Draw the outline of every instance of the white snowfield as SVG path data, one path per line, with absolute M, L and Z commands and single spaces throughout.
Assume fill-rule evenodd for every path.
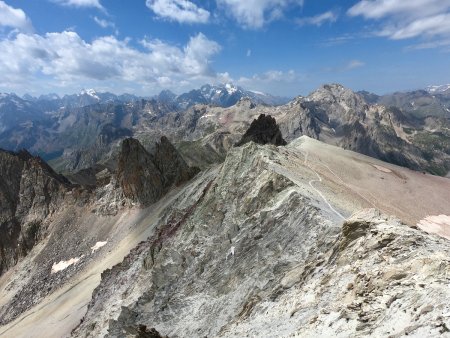
M 437 234 L 450 240 L 450 216 L 446 215 L 437 215 L 435 216 L 428 216 L 420 221 L 417 225 L 418 227 L 427 232 Z
M 51 272 L 53 274 L 63 270 L 70 266 L 79 262 L 83 257 L 83 256 L 80 257 L 72 258 L 66 261 L 61 261 L 58 263 L 54 263 L 52 267 Z
M 107 244 L 107 241 L 101 241 L 97 242 L 92 248 L 91 246 L 92 254 L 96 252 L 99 249 Z

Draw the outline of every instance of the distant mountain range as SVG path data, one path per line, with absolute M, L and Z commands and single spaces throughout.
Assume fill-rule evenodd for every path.
M 180 112 L 198 104 L 217 106 L 226 108 L 234 105 L 244 98 L 252 100 L 255 104 L 272 105 L 278 105 L 286 103 L 289 99 L 274 96 L 260 92 L 250 91 L 231 84 L 222 85 L 204 85 L 199 89 L 178 95 L 166 89 L 156 96 L 146 98 L 128 94 L 117 95 L 106 92 L 99 92 L 93 89 L 84 90 L 76 94 L 60 96 L 54 93 L 34 97 L 27 94 L 21 97 L 13 93 L 9 94 L 0 94 L 0 147 L 11 150 L 28 149 L 34 154 L 38 154 L 47 160 L 60 156 L 64 150 L 69 153 L 71 158 L 75 157 L 76 166 L 83 166 L 83 162 L 78 157 L 90 152 L 86 149 L 92 146 L 96 153 L 103 149 L 99 144 L 103 145 L 111 142 L 117 137 L 121 138 L 132 134 L 131 129 L 136 129 L 139 124 L 145 128 L 152 120 L 170 112 Z M 81 155 L 77 152 L 71 153 L 74 147 L 86 151 Z
M 228 84 L 217 86 L 207 85 L 179 96 L 167 90 L 152 98 L 144 98 L 131 95 L 117 95 L 87 90 L 77 94 L 62 97 L 52 94 L 35 98 L 28 96 L 21 98 L 14 94 L 0 94 L 0 148 L 11 150 L 26 149 L 51 161 L 51 165 L 58 170 L 71 172 L 92 166 L 99 161 L 107 161 L 113 155 L 122 139 L 132 136 L 137 138 L 146 146 L 150 146 L 164 134 L 175 143 L 190 164 L 202 167 L 223 159 L 229 148 L 239 140 L 253 119 L 264 113 L 275 117 L 287 142 L 304 134 L 305 135 L 396 164 L 445 176 L 450 169 L 450 96 L 444 86 L 418 91 L 381 96 L 367 92 L 356 93 L 338 84 L 324 85 L 306 97 L 300 96 L 282 105 L 283 99 L 266 94 L 247 90 Z
M 443 93 L 450 94 L 450 84 L 445 84 L 447 85 L 432 85 L 427 87 L 426 89 L 429 93 L 436 94 L 441 94 Z
M 241 87 L 226 83 L 228 84 L 212 85 L 207 84 L 198 89 L 177 95 L 169 90 L 164 90 L 158 95 L 146 97 L 129 94 L 118 95 L 108 92 L 99 92 L 94 89 L 83 89 L 80 93 L 62 96 L 52 93 L 36 97 L 26 94 L 20 97 L 15 94 L 0 94 L 0 101 L 11 99 L 18 101 L 20 100 L 30 102 L 41 107 L 45 110 L 46 108 L 50 110 L 72 108 L 77 108 L 100 103 L 122 103 L 140 100 L 154 100 L 172 105 L 176 109 L 186 109 L 196 104 L 209 104 L 224 107 L 229 107 L 235 104 L 242 98 L 247 97 L 251 99 L 256 103 L 271 105 L 281 105 L 288 102 L 291 98 L 274 96 L 266 93 L 256 91 L 246 90 Z
M 450 117 L 450 85 L 432 85 L 421 90 L 417 90 L 406 92 L 397 92 L 381 96 L 365 91 L 358 92 L 360 93 L 368 103 L 396 107 L 417 117 L 437 116 L 442 117 Z

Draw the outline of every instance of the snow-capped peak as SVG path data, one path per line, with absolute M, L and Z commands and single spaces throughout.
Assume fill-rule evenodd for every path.
M 81 95 L 88 95 L 98 100 L 100 100 L 100 99 L 97 94 L 97 92 L 93 89 L 83 89 L 80 94 Z
M 450 89 L 450 84 L 445 84 L 447 85 L 431 85 L 426 88 L 426 90 L 430 93 L 441 93 L 446 91 Z
M 228 83 L 225 84 L 225 89 L 226 89 L 229 95 L 231 95 L 239 90 L 238 89 L 238 88 L 232 84 Z

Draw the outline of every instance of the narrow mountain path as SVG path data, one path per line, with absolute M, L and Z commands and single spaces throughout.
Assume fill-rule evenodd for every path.
M 310 169 L 317 177 L 318 178 L 317 180 L 313 179 L 308 182 L 309 186 L 320 196 L 327 205 L 330 210 L 343 220 L 347 219 L 346 218 L 332 206 L 328 200 L 320 190 L 313 185 L 314 182 L 318 182 L 320 183 L 322 182 L 322 178 L 308 163 L 308 159 L 309 153 L 307 150 L 305 154 L 302 153 L 304 157 L 304 165 Z
M 309 153 L 300 151 L 299 149 L 290 149 L 286 151 L 285 157 L 289 153 L 299 161 L 287 161 L 282 164 L 276 160 L 274 161 L 266 161 L 270 169 L 279 174 L 284 176 L 293 182 L 299 189 L 306 189 L 307 186 L 309 193 L 303 192 L 303 194 L 318 196 L 325 204 L 324 209 L 329 209 L 332 214 L 336 215 L 339 221 L 347 219 L 343 214 L 336 210 L 336 208 L 332 206 L 329 200 L 320 189 L 313 184 L 323 182 L 322 178 L 317 171 L 312 168 L 308 161 Z M 298 169 L 299 166 L 303 166 L 307 172 L 312 172 L 318 178 L 307 181 L 306 178 Z M 310 178 L 309 174 L 307 177 Z

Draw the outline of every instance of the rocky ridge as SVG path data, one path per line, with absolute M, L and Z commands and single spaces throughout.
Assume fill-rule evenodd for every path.
M 358 213 L 342 224 L 343 218 L 349 215 L 355 204 L 345 205 L 336 200 L 322 200 L 335 194 L 328 191 L 322 177 L 313 185 L 317 172 L 311 171 L 321 163 L 308 164 L 308 155 L 298 150 L 298 141 L 291 146 L 277 148 L 272 145 L 260 146 L 251 142 L 230 151 L 218 171 L 210 170 L 186 188 L 161 219 L 153 236 L 133 250 L 123 262 L 102 275 L 102 282 L 94 292 L 88 311 L 81 324 L 73 333 L 74 337 L 121 336 L 130 329 L 145 325 L 167 336 L 215 336 L 219 337 L 250 336 L 389 336 L 415 333 L 419 336 L 431 336 L 445 331 L 450 324 L 447 317 L 449 294 L 447 290 L 446 252 L 450 250 L 448 241 L 404 224 L 396 218 L 386 216 L 372 209 Z M 437 304 L 429 304 L 435 294 L 439 295 Z M 332 185 L 338 191 L 344 188 Z M 323 190 L 318 196 L 315 189 Z
M 120 241 L 123 235 L 116 229 L 125 227 L 127 222 L 118 222 L 123 214 L 129 213 L 132 208 L 140 210 L 158 201 L 167 193 L 184 183 L 198 173 L 198 169 L 189 167 L 168 140 L 164 137 L 155 146 L 154 154 L 149 154 L 136 139 L 126 139 L 123 144 L 116 170 L 109 173 L 108 169 L 94 168 L 84 171 L 72 179 L 89 182 L 89 185 L 74 185 L 63 176 L 56 174 L 40 157 L 34 157 L 24 150 L 18 153 L 0 151 L 0 201 L 2 206 L 0 217 L 0 275 L 15 267 L 19 263 L 28 273 L 24 276 L 7 284 L 0 284 L 7 297 L 0 299 L 0 325 L 6 324 L 59 288 L 76 275 L 96 257 L 95 252 L 112 240 Z M 33 251 L 34 246 L 40 247 Z
M 156 144 L 154 154 L 150 154 L 136 139 L 128 138 L 123 141 L 118 160 L 117 172 L 115 178 L 116 189 L 120 188 L 124 195 L 129 199 L 142 205 L 148 205 L 153 203 L 160 199 L 167 190 L 174 185 L 177 186 L 191 179 L 198 171 L 198 169 L 189 167 L 174 147 L 164 135 L 160 142 Z
M 159 333 L 163 336 L 273 336 L 336 334 L 362 336 L 422 332 L 432 335 L 448 326 L 442 304 L 431 308 L 426 304 L 436 291 L 444 303 L 448 293 L 444 290 L 445 263 L 439 254 L 448 250 L 447 241 L 374 211 L 363 213 L 342 224 L 352 212 L 372 205 L 396 215 L 412 226 L 429 214 L 448 214 L 448 180 L 403 169 L 302 136 L 284 147 L 247 143 L 228 152 L 224 163 L 199 173 L 189 182 L 178 187 L 174 185 L 161 200 L 147 207 L 134 208 L 131 202 L 119 206 L 114 213 L 107 215 L 98 211 L 97 192 L 108 187 L 124 201 L 130 199 L 113 188 L 116 177 L 81 204 L 68 204 L 52 216 L 52 232 L 18 264 L 16 278 L 0 280 L 0 334 L 19 336 L 21 332 L 45 328 L 44 332 L 58 336 L 66 335 L 79 323 L 72 336 L 117 336 Z M 151 161 L 164 181 L 164 172 L 158 168 L 156 158 L 174 158 L 155 154 L 170 146 L 163 140 L 149 153 L 135 140 L 128 140 L 124 145 L 126 156 L 119 167 L 129 164 L 144 176 L 149 175 L 147 161 Z M 61 271 L 52 272 L 55 263 L 72 261 L 75 257 L 78 261 Z M 415 328 L 415 316 L 402 316 L 403 310 L 413 313 L 416 305 L 422 317 Z M 389 278 L 392 267 L 406 273 L 407 277 Z M 423 200 L 419 211 L 413 202 L 433 193 L 435 200 Z M 402 319 L 393 328 L 384 315 Z M 407 298 L 406 307 L 396 307 L 402 294 Z M 166 170 L 171 178 L 182 177 L 177 170 Z M 436 268 L 425 260 L 428 256 L 437 262 Z M 373 289 L 366 279 L 367 275 L 376 282 Z M 431 287 L 421 288 L 423 278 Z M 113 198 L 102 195 L 110 204 Z M 390 186 L 388 192 L 380 182 Z M 137 185 L 131 191 L 140 193 Z
M 46 219 L 58 209 L 64 198 L 65 193 L 70 189 L 71 185 L 69 181 L 62 176 L 57 174 L 39 157 L 34 157 L 24 150 L 17 153 L 0 150 L 0 271 L 0 275 L 17 263 L 20 258 L 26 255 L 46 232 Z

